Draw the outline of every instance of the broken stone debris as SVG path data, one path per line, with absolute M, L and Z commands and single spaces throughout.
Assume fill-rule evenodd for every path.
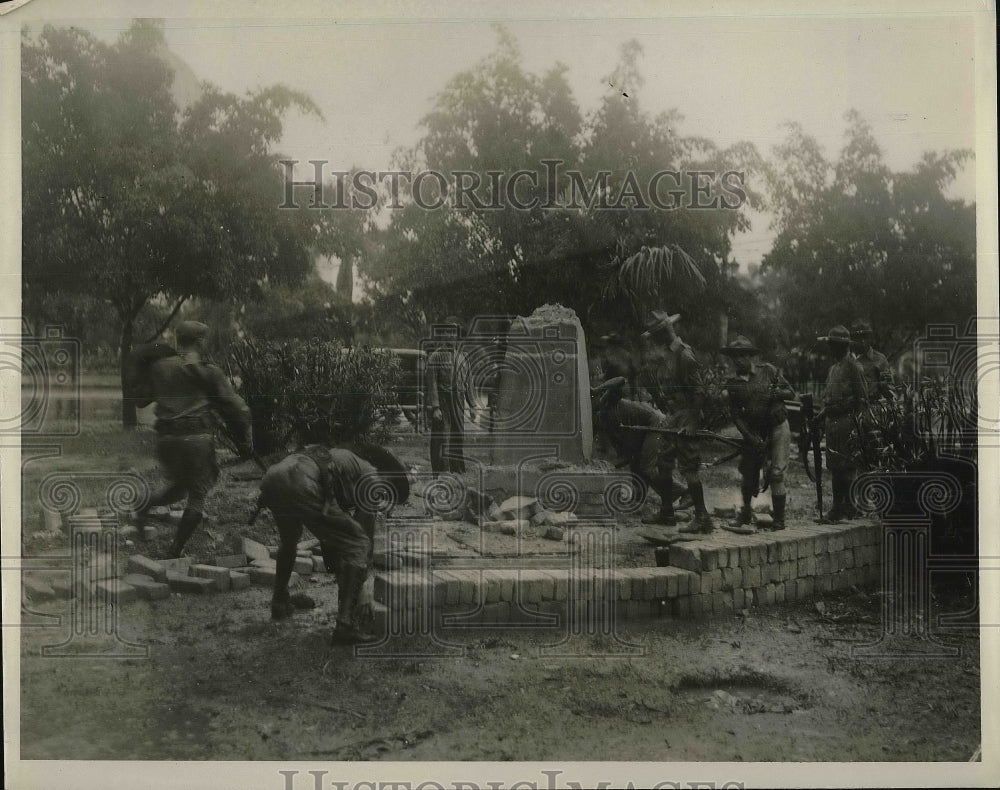
M 248 538 L 244 538 L 242 542 L 242 547 L 243 553 L 248 559 L 255 560 L 271 560 L 269 548 L 258 542 Z
M 529 520 L 540 508 L 536 499 L 528 497 L 518 496 L 511 496 L 499 506 L 502 518 L 506 520 Z

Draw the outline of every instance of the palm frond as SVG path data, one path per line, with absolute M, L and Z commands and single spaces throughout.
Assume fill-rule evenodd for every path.
M 634 301 L 659 292 L 663 285 L 682 279 L 692 280 L 700 290 L 706 286 L 706 280 L 696 261 L 678 245 L 673 243 L 654 247 L 643 246 L 636 252 L 626 257 L 623 244 L 618 243 L 615 258 L 611 263 L 615 270 L 605 286 L 605 298 L 612 298 L 622 295 Z

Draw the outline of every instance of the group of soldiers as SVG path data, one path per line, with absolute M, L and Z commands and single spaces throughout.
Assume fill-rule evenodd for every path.
M 680 497 L 672 472 L 677 465 L 686 483 L 686 492 L 694 509 L 693 519 L 679 527 L 678 533 L 710 533 L 716 528 L 706 508 L 698 443 L 704 436 L 717 436 L 703 429 L 705 389 L 701 366 L 691 348 L 677 335 L 680 316 L 654 310 L 641 337 L 642 345 L 637 358 L 618 334 L 604 336 L 605 350 L 601 365 L 604 382 L 592 389 L 596 420 L 624 465 L 660 496 L 660 510 L 644 522 L 669 527 L 679 524 L 673 505 Z M 787 493 L 784 481 L 790 456 L 791 436 L 786 403 L 795 399 L 795 391 L 778 368 L 761 360 L 758 348 L 744 335 L 735 335 L 721 351 L 732 361 L 732 373 L 726 380 L 724 389 L 730 416 L 740 435 L 739 462 L 741 504 L 734 521 L 723 528 L 746 535 L 755 531 L 752 500 L 770 486 L 772 505 L 771 529 L 782 530 L 786 524 Z M 894 379 L 887 358 L 872 347 L 872 328 L 866 321 L 857 320 L 850 330 L 839 324 L 821 339 L 832 362 L 828 372 L 822 408 L 815 421 L 826 429 L 827 465 L 832 478 L 833 504 L 825 520 L 836 521 L 857 515 L 849 493 L 858 468 L 851 445 L 857 426 L 857 413 L 870 398 L 892 398 Z
M 177 349 L 159 345 L 136 349 L 131 366 L 137 380 L 129 385 L 138 406 L 156 402 L 157 455 L 167 480 L 134 516 L 137 527 L 146 524 L 152 508 L 187 499 L 168 557 L 179 557 L 204 518 L 204 502 L 219 477 L 214 441 L 220 417 L 241 458 L 254 458 L 264 469 L 258 506 L 272 511 L 280 538 L 271 611 L 273 619 L 289 617 L 296 605 L 287 588 L 303 527 L 318 537 L 327 567 L 338 576 L 339 601 L 334 643 L 356 644 L 373 640 L 359 625 L 363 586 L 371 569 L 376 515 L 408 500 L 410 482 L 404 465 L 384 448 L 362 444 L 340 447 L 311 444 L 266 467 L 254 453 L 250 411 L 219 368 L 203 360 L 209 327 L 187 320 L 176 328 Z M 591 391 L 597 422 L 622 461 L 661 498 L 658 512 L 646 522 L 677 527 L 675 504 L 693 506 L 693 518 L 677 532 L 710 533 L 716 528 L 706 506 L 698 441 L 703 438 L 704 390 L 701 365 L 690 346 L 678 336 L 679 314 L 654 311 L 646 323 L 638 365 L 617 337 L 605 337 L 604 381 Z M 752 499 L 770 485 L 774 529 L 784 529 L 787 494 L 784 486 L 791 436 L 785 404 L 796 394 L 776 366 L 764 362 L 751 340 L 737 334 L 722 351 L 732 359 L 733 372 L 724 385 L 730 414 L 742 438 L 739 446 L 742 507 L 728 530 L 753 532 Z M 819 418 L 824 422 L 834 501 L 827 517 L 832 521 L 855 515 L 849 491 L 857 469 L 849 448 L 857 411 L 869 398 L 892 397 L 893 376 L 886 357 L 871 347 L 871 326 L 857 321 L 850 331 L 838 324 L 823 339 L 832 359 Z M 454 332 L 437 346 L 428 360 L 427 406 L 431 427 L 431 463 L 433 472 L 463 473 L 462 438 L 466 406 L 474 416 L 478 401 L 457 341 L 461 333 L 458 319 L 447 319 Z M 673 481 L 675 465 L 684 482 Z
M 287 592 L 303 526 L 319 539 L 326 567 L 338 577 L 338 620 L 331 640 L 336 644 L 362 644 L 376 639 L 361 627 L 366 600 L 362 592 L 372 564 L 376 516 L 408 500 L 410 483 L 404 465 L 384 448 L 360 444 L 342 448 L 313 444 L 292 453 L 264 470 L 257 510 L 267 507 L 273 514 L 280 538 L 271 608 L 272 619 L 283 619 L 292 614 L 297 601 Z M 144 527 L 153 508 L 187 499 L 168 557 L 178 557 L 204 518 L 204 501 L 220 476 L 214 447 L 218 416 L 222 418 L 241 458 L 257 458 L 253 449 L 250 410 L 218 367 L 203 360 L 209 326 L 188 320 L 176 328 L 177 347 L 143 347 L 133 353 L 135 379 L 130 386 L 140 407 L 156 401 L 157 455 L 167 483 L 151 495 L 134 517 L 135 526 Z

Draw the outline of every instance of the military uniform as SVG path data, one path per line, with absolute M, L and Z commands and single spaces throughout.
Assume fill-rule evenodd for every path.
M 834 519 L 853 514 L 854 509 L 850 502 L 850 487 L 857 470 L 855 451 L 857 416 L 868 397 L 864 371 L 848 350 L 843 357 L 839 359 L 830 367 L 823 395 L 823 409 L 827 451 L 827 468 L 831 471 L 834 502 L 828 517 Z M 850 336 L 844 327 L 835 327 L 830 333 L 830 338 L 836 342 L 843 342 L 843 336 Z
M 855 465 L 852 452 L 852 435 L 856 428 L 855 419 L 859 409 L 867 398 L 867 391 L 863 370 L 855 360 L 849 356 L 831 365 L 823 395 L 827 452 L 827 467 L 832 471 L 854 471 Z
M 746 359 L 742 364 L 748 366 L 744 374 L 737 374 L 726 381 L 725 387 L 731 415 L 744 440 L 739 465 L 743 506 L 734 527 L 739 528 L 752 522 L 751 499 L 758 494 L 761 469 L 766 467 L 768 480 L 771 489 L 775 529 L 783 529 L 786 494 L 784 483 L 790 452 L 791 434 L 784 401 L 795 396 L 794 390 L 775 366 Z M 744 354 L 751 357 L 758 352 L 744 336 L 738 336 L 723 351 L 730 354 Z
M 863 351 L 854 357 L 860 366 L 864 376 L 867 392 L 869 398 L 876 398 L 880 396 L 891 396 L 893 386 L 895 382 L 891 367 L 886 356 L 873 348 Z
M 601 376 L 601 380 L 608 380 L 620 377 L 625 379 L 627 383 L 626 393 L 631 397 L 634 393 L 637 376 L 637 371 L 633 357 L 623 340 L 617 333 L 612 333 L 601 338 L 606 345 L 604 352 L 601 354 L 599 363 Z
M 463 459 L 464 449 L 465 406 L 475 407 L 471 377 L 468 362 L 464 354 L 457 350 L 446 346 L 434 350 L 428 359 L 425 372 L 427 384 L 426 405 L 428 409 L 440 409 L 441 421 L 431 420 L 430 457 L 432 470 L 435 474 L 444 472 L 465 473 L 465 464 Z
M 612 446 L 620 457 L 628 460 L 630 470 L 650 482 L 670 473 L 673 465 L 672 459 L 665 456 L 664 434 L 633 429 L 626 426 L 654 427 L 663 428 L 667 423 L 666 417 L 649 405 L 629 400 L 620 400 L 602 411 L 598 419 Z
M 870 341 L 873 333 L 871 326 L 867 321 L 859 319 L 853 322 L 850 330 L 851 336 L 857 347 L 854 357 L 862 369 L 869 399 L 876 399 L 880 397 L 892 398 L 895 379 L 890 365 L 886 356 L 873 348 Z
M 702 418 L 703 384 L 700 365 L 692 349 L 674 333 L 673 324 L 680 318 L 679 314 L 671 316 L 664 312 L 653 311 L 642 338 L 650 339 L 662 337 L 665 343 L 655 343 L 644 355 L 639 384 L 648 392 L 655 406 L 666 414 L 666 428 L 693 435 L 701 428 Z M 688 484 L 688 492 L 694 505 L 694 518 L 690 525 L 683 526 L 680 531 L 709 533 L 715 529 L 704 502 L 704 489 L 700 479 L 701 460 L 695 439 L 679 438 L 668 434 L 664 440 L 671 445 L 666 457 L 675 458 L 680 470 Z
M 654 405 L 666 415 L 666 427 L 693 433 L 701 428 L 702 393 L 701 388 L 701 367 L 690 346 L 676 337 L 670 346 L 653 348 L 645 355 L 639 381 L 641 385 L 648 393 Z M 695 442 L 672 440 L 678 465 L 684 476 L 699 474 L 701 460 Z
M 366 491 L 381 479 L 381 474 L 372 464 L 349 450 L 312 445 L 290 455 L 267 470 L 261 483 L 260 506 L 269 508 L 273 513 L 280 539 L 272 604 L 272 617 L 279 620 L 292 612 L 287 588 L 303 526 L 319 539 L 327 569 L 337 573 L 339 604 L 335 641 L 354 642 L 373 641 L 356 628 L 355 608 L 372 562 L 374 534 L 378 504 Z
M 667 420 L 664 415 L 648 404 L 629 400 L 622 400 L 620 396 L 626 385 L 625 378 L 616 376 L 591 391 L 598 399 L 595 414 L 598 425 L 617 454 L 628 463 L 629 470 L 660 495 L 661 507 L 655 523 L 666 524 L 675 522 L 672 503 L 673 495 L 671 473 L 673 466 L 673 446 L 661 432 L 641 430 L 646 427 L 661 428 L 666 427 Z
M 251 415 L 246 403 L 236 393 L 219 367 L 201 362 L 198 350 L 192 346 L 184 346 L 177 354 L 159 359 L 149 366 L 152 399 L 156 401 L 157 456 L 168 478 L 168 484 L 153 495 L 139 515 L 140 524 L 150 508 L 188 498 L 170 554 L 177 556 L 202 520 L 205 500 L 217 481 L 219 472 L 214 449 L 215 413 L 222 417 L 234 435 L 242 453 L 248 455 L 252 452 Z M 184 322 L 177 329 L 178 340 L 195 343 L 207 335 L 208 327 L 196 322 Z

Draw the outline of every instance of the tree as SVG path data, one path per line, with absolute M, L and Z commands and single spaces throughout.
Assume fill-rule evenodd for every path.
M 876 333 L 891 352 L 934 323 L 953 323 L 962 328 L 976 309 L 975 253 L 975 205 L 947 198 L 944 191 L 972 152 L 926 153 L 911 172 L 893 172 L 884 164 L 880 149 L 863 117 L 850 111 L 845 145 L 837 161 L 827 161 L 817 143 L 796 125 L 790 125 L 787 140 L 776 148 L 771 178 L 778 236 L 762 263 L 770 288 L 776 293 L 782 320 L 800 342 L 837 324 L 849 325 L 856 317 L 870 320 Z
M 164 321 L 143 341 L 157 338 L 190 298 L 227 299 L 252 296 L 264 281 L 298 282 L 311 268 L 311 247 L 319 234 L 315 219 L 303 211 L 280 210 L 282 180 L 273 144 L 281 137 L 283 115 L 292 107 L 319 115 L 309 97 L 278 85 L 238 97 L 206 85 L 200 98 L 181 115 L 170 93 L 173 72 L 162 56 L 166 43 L 160 23 L 136 20 L 111 46 L 80 29 L 46 26 L 36 39 L 24 34 L 22 50 L 23 165 L 23 285 L 26 313 L 51 293 L 86 295 L 106 303 L 116 326 L 122 363 L 136 339 L 136 320 L 154 297 L 163 296 L 173 304 Z M 123 398 L 123 423 L 127 428 L 136 424 L 133 404 Z
M 389 229 L 361 266 L 381 299 L 408 310 L 415 323 L 454 313 L 467 317 L 481 313 L 526 314 L 544 302 L 559 302 L 577 311 L 588 329 L 605 329 L 609 315 L 638 329 L 650 305 L 703 305 L 717 298 L 705 290 L 730 252 L 730 235 L 747 225 L 743 211 L 718 208 L 699 211 L 663 210 L 632 194 L 645 191 L 654 174 L 663 170 L 724 172 L 754 160 L 755 152 L 746 146 L 720 152 L 709 142 L 676 134 L 677 114 L 649 117 L 637 100 L 639 45 L 631 41 L 622 48 L 622 62 L 608 83 L 630 86 L 629 97 L 612 85 L 600 108 L 588 118 L 582 115 L 566 81 L 566 68 L 559 64 L 539 76 L 524 71 L 516 43 L 506 30 L 498 27 L 498 48 L 472 69 L 456 75 L 436 98 L 434 108 L 423 120 L 425 135 L 415 148 L 400 155 L 400 170 L 424 168 L 447 174 L 466 173 L 475 200 L 449 192 L 440 210 L 422 209 L 408 192 L 405 207 L 393 214 Z M 509 193 L 497 209 L 491 172 L 508 178 L 521 170 L 536 175 L 519 181 L 515 197 L 532 208 L 512 207 Z M 720 183 L 708 177 L 710 196 L 718 197 Z M 678 186 L 690 192 L 691 177 L 684 176 Z

